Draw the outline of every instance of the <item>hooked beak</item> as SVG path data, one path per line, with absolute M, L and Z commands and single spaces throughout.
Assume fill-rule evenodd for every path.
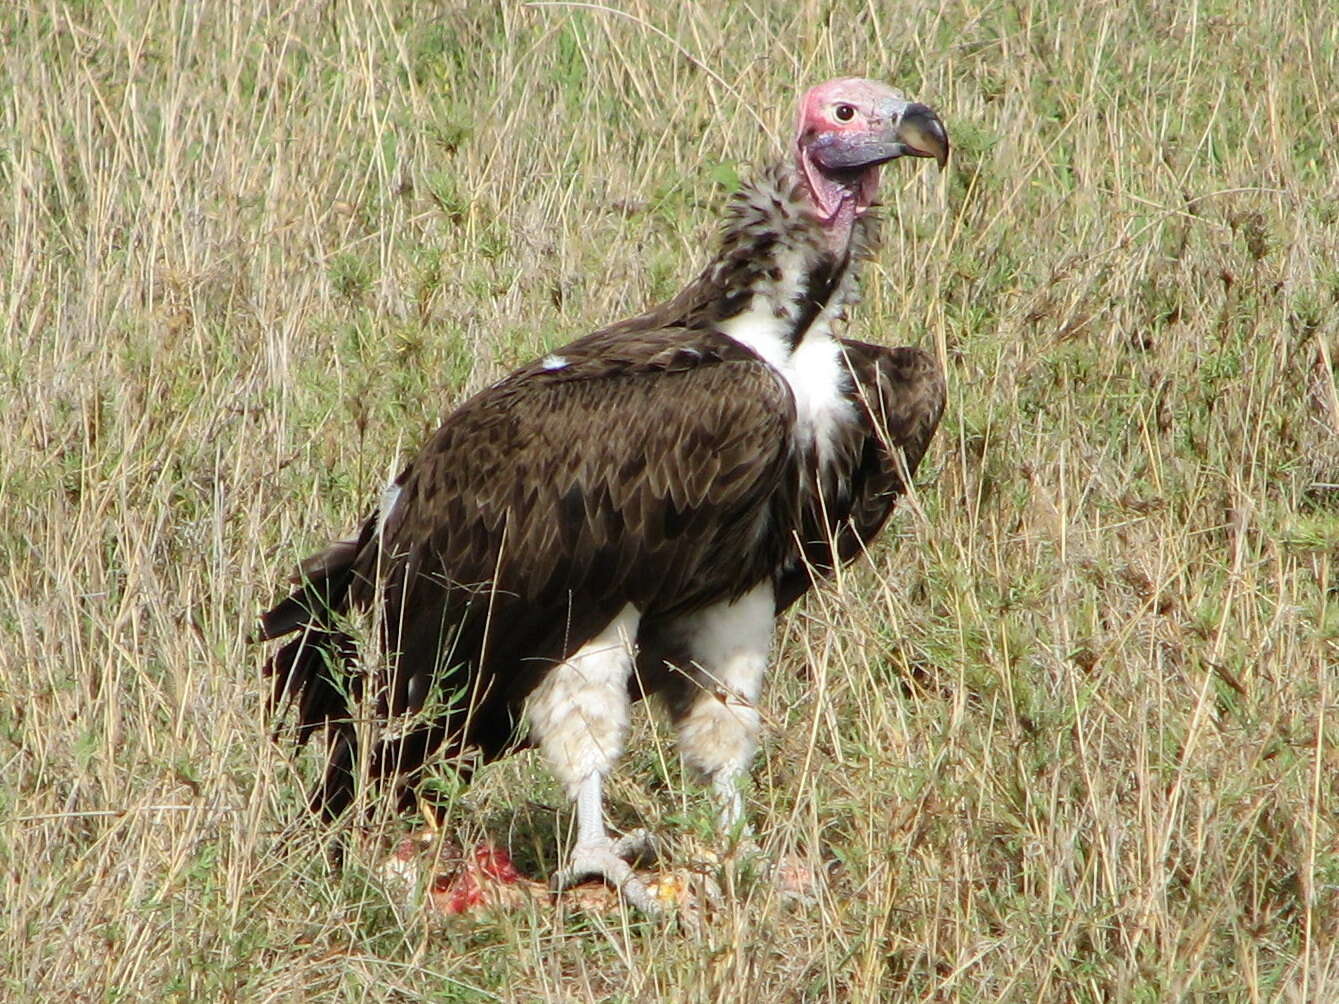
M 946 129 L 936 113 L 926 105 L 915 102 L 889 101 L 882 110 L 883 128 L 859 133 L 832 132 L 817 138 L 811 149 L 812 158 L 823 169 L 829 171 L 858 170 L 879 165 L 902 156 L 933 157 L 941 169 L 945 167 L 950 148 Z
M 949 156 L 950 146 L 946 130 L 936 113 L 927 106 L 919 103 L 911 103 L 904 110 L 895 130 L 895 142 L 900 143 L 904 153 L 916 157 L 933 157 L 941 170 L 945 167 Z

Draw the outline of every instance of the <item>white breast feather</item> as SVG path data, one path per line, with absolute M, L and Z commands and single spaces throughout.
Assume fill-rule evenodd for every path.
M 813 448 L 821 462 L 830 456 L 833 442 L 839 429 L 855 420 L 855 411 L 849 396 L 848 382 L 840 345 L 831 334 L 832 323 L 841 308 L 830 306 L 817 316 L 793 353 L 784 338 L 790 323 L 789 316 L 778 317 L 773 306 L 778 300 L 765 296 L 755 296 L 749 308 L 721 325 L 723 332 L 735 340 L 748 346 L 777 371 L 791 391 L 795 402 L 797 443 L 804 448 Z M 788 262 L 783 264 L 785 302 L 793 305 L 799 286 L 793 278 L 800 270 Z

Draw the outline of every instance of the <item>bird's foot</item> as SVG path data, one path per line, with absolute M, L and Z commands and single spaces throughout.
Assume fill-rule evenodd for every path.
M 616 840 L 606 837 L 601 841 L 578 844 L 572 851 L 568 864 L 553 876 L 552 885 L 555 890 L 569 889 L 588 878 L 599 877 L 619 892 L 629 905 L 648 916 L 656 916 L 663 912 L 663 905 L 633 869 L 633 863 L 646 864 L 655 862 L 655 844 L 650 834 L 644 830 L 636 830 Z
M 814 868 L 806 857 L 790 852 L 775 856 L 764 850 L 751 833 L 747 833 L 721 850 L 709 850 L 700 856 L 699 867 L 717 871 L 730 889 L 742 878 L 747 885 L 758 883 L 771 886 L 783 901 L 812 905 L 818 901 L 819 892 L 825 887 L 823 873 Z
M 651 867 L 657 864 L 660 856 L 658 842 L 652 833 L 644 828 L 637 828 L 613 841 L 611 848 L 614 854 L 634 867 Z

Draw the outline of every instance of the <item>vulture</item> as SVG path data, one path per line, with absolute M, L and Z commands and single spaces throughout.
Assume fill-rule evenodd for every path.
M 684 762 L 703 776 L 717 801 L 723 834 L 742 832 L 743 803 L 738 787 L 759 742 L 759 702 L 777 616 L 835 568 L 862 553 L 882 527 L 926 449 L 944 408 L 945 382 L 936 361 L 917 348 L 887 348 L 839 336 L 857 293 L 857 270 L 877 244 L 876 196 L 882 165 L 906 155 L 947 161 L 948 133 L 932 109 L 875 80 L 842 77 L 803 94 L 790 155 L 743 186 L 729 201 L 716 257 L 679 294 L 637 316 L 603 327 L 513 372 L 456 407 L 387 488 L 356 534 L 301 562 L 292 593 L 260 617 L 260 640 L 286 639 L 267 661 L 270 712 L 281 725 L 291 714 L 297 746 L 320 732 L 327 743 L 324 773 L 310 797 L 310 810 L 331 822 L 353 803 L 359 778 L 397 795 L 402 811 L 415 805 L 415 785 L 430 761 L 486 761 L 535 745 L 575 803 L 576 839 L 555 886 L 602 876 L 634 907 L 653 914 L 657 904 L 629 863 L 636 839 L 610 837 L 603 814 L 602 785 L 623 750 L 633 702 L 654 694 L 668 714 Z

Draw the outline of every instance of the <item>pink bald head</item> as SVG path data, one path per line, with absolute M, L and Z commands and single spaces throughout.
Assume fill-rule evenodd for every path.
M 943 167 L 948 154 L 948 136 L 936 114 L 924 105 L 908 101 L 900 92 L 880 82 L 861 78 L 838 78 L 813 87 L 801 99 L 797 120 L 795 156 L 797 168 L 812 194 L 814 212 L 828 229 L 834 248 L 846 245 L 854 220 L 871 205 L 877 193 L 880 165 L 901 156 L 935 157 Z

